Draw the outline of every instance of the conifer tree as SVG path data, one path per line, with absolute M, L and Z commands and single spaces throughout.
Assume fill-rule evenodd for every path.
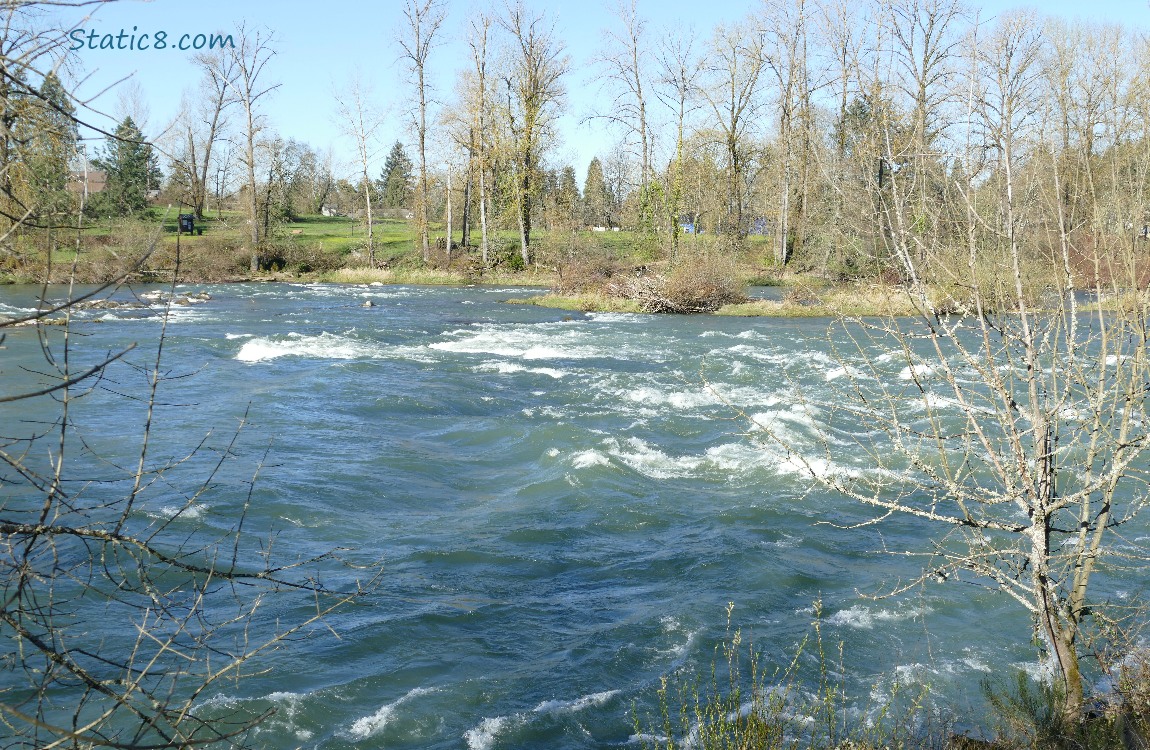
M 613 218 L 614 199 L 604 175 L 601 161 L 596 156 L 589 164 L 583 192 L 583 201 L 586 213 L 586 222 L 592 226 L 612 226 Z
M 413 164 L 401 143 L 397 141 L 393 146 L 386 159 L 380 179 L 383 205 L 386 208 L 401 208 L 409 206 L 412 198 Z
M 95 163 L 106 172 L 107 179 L 100 207 L 103 211 L 122 216 L 139 214 L 146 208 L 149 189 L 159 189 L 161 176 L 156 155 L 131 117 L 127 115 L 108 140 L 103 154 Z
M 565 219 L 578 223 L 580 219 L 581 209 L 581 199 L 574 169 L 571 165 L 567 165 L 562 168 L 558 178 L 557 201 L 561 214 Z
M 30 200 L 34 215 L 40 217 L 59 216 L 71 210 L 73 202 L 68 186 L 70 175 L 70 162 L 75 153 L 78 135 L 74 117 L 74 109 L 58 77 L 50 72 L 45 78 L 39 90 L 40 99 L 29 98 L 30 106 L 23 124 L 30 136 L 23 142 L 22 153 Z

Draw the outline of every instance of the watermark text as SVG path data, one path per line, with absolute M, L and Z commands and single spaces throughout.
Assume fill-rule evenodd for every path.
M 163 30 L 149 33 L 140 33 L 138 27 L 134 26 L 130 32 L 121 28 L 118 33 L 101 33 L 97 30 L 78 28 L 67 34 L 71 42 L 69 49 L 73 51 L 84 50 L 128 50 L 133 51 L 170 50 L 187 51 L 225 49 L 235 49 L 235 44 L 231 34 L 199 34 L 186 33 L 178 36 Z

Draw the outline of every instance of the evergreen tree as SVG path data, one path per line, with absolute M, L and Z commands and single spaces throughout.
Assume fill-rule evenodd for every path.
M 72 196 L 68 190 L 69 164 L 76 151 L 76 125 L 71 116 L 74 111 L 56 74 L 48 74 L 38 92 L 24 92 L 13 100 L 14 116 L 8 170 L 13 181 L 11 195 L 15 199 L 17 214 L 30 213 L 34 223 L 46 217 L 69 213 L 72 205 Z
M 397 141 L 392 148 L 387 157 L 380 180 L 379 190 L 382 196 L 382 205 L 386 208 L 401 208 L 410 206 L 413 195 L 413 163 L 406 153 L 401 143 Z
M 568 219 L 576 222 L 580 222 L 582 209 L 579 189 L 577 183 L 575 171 L 571 165 L 565 165 L 561 171 L 559 177 L 556 202 L 562 214 Z
M 74 199 L 68 189 L 70 174 L 70 163 L 75 153 L 78 135 L 74 119 L 74 109 L 62 84 L 54 73 L 48 73 L 39 90 L 39 98 L 27 97 L 24 115 L 18 127 L 23 178 L 27 187 L 29 206 L 37 217 L 56 216 L 71 212 Z
M 593 158 L 589 166 L 583 192 L 583 199 L 586 223 L 591 226 L 613 226 L 615 200 L 605 178 L 601 162 L 598 158 Z
M 132 215 L 142 212 L 147 206 L 148 191 L 159 188 L 162 177 L 154 150 L 129 115 L 117 128 L 113 136 L 108 139 L 103 155 L 96 161 L 96 165 L 107 173 L 107 181 L 99 203 L 102 210 L 117 215 Z

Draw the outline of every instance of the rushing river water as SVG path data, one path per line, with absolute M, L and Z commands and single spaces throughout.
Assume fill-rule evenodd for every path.
M 897 685 L 929 686 L 933 701 L 959 712 L 979 701 L 978 682 L 996 668 L 1037 669 L 1027 618 L 1001 594 L 970 586 L 932 585 L 893 600 L 867 597 L 918 571 L 918 562 L 890 552 L 925 549 L 931 528 L 903 521 L 850 530 L 841 527 L 871 516 L 811 485 L 795 462 L 759 442 L 743 413 L 787 433 L 798 446 L 813 439 L 823 412 L 796 399 L 798 389 L 816 402 L 845 366 L 827 352 L 828 321 L 571 313 L 502 303 L 524 290 L 268 284 L 207 287 L 211 301 L 175 309 L 167 330 L 163 370 L 182 377 L 161 385 L 161 426 L 152 452 L 175 456 L 195 446 L 210 429 L 227 433 L 247 411 L 240 459 L 214 491 L 170 521 L 173 532 L 227 525 L 266 449 L 246 526 L 255 533 L 275 532 L 278 552 L 292 559 L 344 546 L 358 563 L 382 563 L 381 584 L 361 602 L 329 618 L 325 627 L 264 657 L 265 673 L 215 690 L 207 705 L 254 712 L 277 708 L 254 741 L 269 748 L 591 748 L 636 745 L 634 706 L 648 727 L 661 676 L 708 673 L 733 603 L 732 621 L 773 663 L 785 666 L 811 628 L 814 601 L 822 600 L 824 637 L 843 646 L 844 682 L 859 715 L 882 703 Z M 141 388 L 144 376 L 120 365 L 75 414 L 96 451 L 130 460 L 139 440 L 141 407 L 116 394 Z M 140 310 L 90 310 L 74 326 L 89 360 L 133 341 L 154 342 L 160 323 Z M 40 354 L 32 329 L 10 330 L 4 358 L 5 390 L 15 389 L 11 375 Z M 866 471 L 866 456 L 845 441 L 822 459 L 827 470 Z M 168 519 L 180 504 L 158 487 L 140 509 L 147 518 Z M 0 291 L 0 316 L 33 306 L 33 290 Z M 337 584 L 352 574 L 334 565 L 318 572 Z M 155 352 L 143 346 L 128 359 L 146 366 Z M 808 653 L 800 665 L 812 681 L 819 667 Z

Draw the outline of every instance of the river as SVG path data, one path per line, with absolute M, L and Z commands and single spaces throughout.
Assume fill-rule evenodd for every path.
M 919 571 L 920 561 L 895 553 L 926 550 L 933 528 L 904 520 L 847 530 L 874 515 L 813 485 L 794 461 L 763 443 L 748 416 L 812 447 L 826 413 L 817 404 L 849 367 L 828 346 L 828 320 L 587 314 L 505 304 L 519 289 L 276 284 L 203 286 L 211 301 L 174 308 L 167 330 L 162 369 L 176 378 L 162 384 L 153 456 L 179 456 L 212 432 L 221 444 L 247 412 L 237 460 L 190 509 L 170 486 L 146 492 L 139 514 L 179 535 L 228 525 L 258 467 L 246 529 L 275 536 L 277 553 L 291 560 L 345 546 L 348 560 L 383 568 L 379 585 L 357 603 L 260 659 L 262 674 L 214 688 L 203 710 L 277 711 L 252 740 L 268 748 L 589 748 L 639 746 L 633 710 L 640 712 L 640 734 L 653 724 L 659 678 L 708 674 L 730 619 L 771 663 L 785 667 L 812 628 L 814 602 L 821 601 L 823 634 L 857 717 L 879 708 L 899 685 L 930 689 L 930 703 L 960 714 L 980 705 L 979 681 L 1004 667 L 1038 671 L 1028 618 L 1001 593 L 972 586 L 928 585 L 896 598 L 872 598 Z M 74 414 L 94 453 L 129 463 L 141 436 L 143 405 L 122 398 L 146 387 L 145 374 L 119 363 Z M 160 319 L 139 308 L 77 312 L 77 360 L 139 342 L 128 363 L 150 364 Z M 9 330 L 3 368 L 5 393 L 37 381 L 21 369 L 40 356 L 33 329 Z M 845 441 L 819 448 L 826 471 L 867 471 L 867 455 Z M 0 289 L 0 316 L 31 308 L 35 289 Z M 354 573 L 332 561 L 316 570 L 329 583 L 346 583 Z M 799 668 L 812 686 L 820 668 L 808 650 Z M 205 465 L 192 461 L 178 477 L 192 483 Z M 890 363 L 892 381 L 906 364 Z

